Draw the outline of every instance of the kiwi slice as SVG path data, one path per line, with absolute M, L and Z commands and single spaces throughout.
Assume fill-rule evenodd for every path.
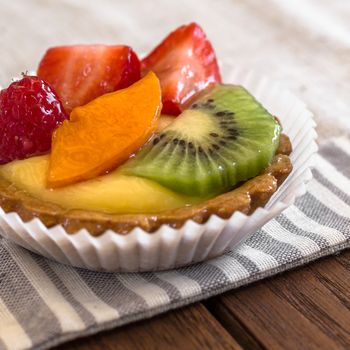
M 270 164 L 278 146 L 281 128 L 277 121 L 247 90 L 240 86 L 222 84 L 215 87 L 209 92 L 202 96 L 163 130 L 155 134 L 136 155 L 123 165 L 121 171 L 126 174 L 147 178 L 157 182 L 175 191 L 192 196 L 209 196 L 227 192 L 241 182 L 258 175 Z

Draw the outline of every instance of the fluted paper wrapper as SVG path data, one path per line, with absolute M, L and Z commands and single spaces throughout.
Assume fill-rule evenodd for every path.
M 236 66 L 223 65 L 222 70 L 225 82 L 243 85 L 274 115 L 280 119 L 284 132 L 290 137 L 293 147 L 291 158 L 294 167 L 293 171 L 264 208 L 258 208 L 250 217 L 237 211 L 228 219 L 222 219 L 214 215 L 204 224 L 198 224 L 189 219 L 180 230 L 164 225 L 153 233 L 148 233 L 137 227 L 125 236 L 113 231 L 107 231 L 99 237 L 92 237 L 85 229 L 73 234 L 67 234 L 61 225 L 47 229 L 38 218 L 24 223 L 16 213 L 5 213 L 0 207 L 0 225 L 7 238 L 28 249 L 49 258 L 63 263 L 94 270 L 129 272 L 171 269 L 218 256 L 235 247 L 294 202 L 295 198 L 305 193 L 305 186 L 312 176 L 311 169 L 314 155 L 317 150 L 315 126 L 311 113 L 299 99 L 279 86 L 251 70 Z

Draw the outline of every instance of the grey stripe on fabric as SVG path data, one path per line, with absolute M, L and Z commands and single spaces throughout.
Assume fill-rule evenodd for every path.
M 144 311 L 148 309 L 148 305 L 146 304 L 145 300 L 129 289 L 124 286 L 118 279 L 116 274 L 100 272 L 98 273 L 82 269 L 77 269 L 77 271 L 84 281 L 98 297 L 110 306 L 116 309 L 121 316 Z
M 72 296 L 70 292 L 62 282 L 57 275 L 51 268 L 48 264 L 47 260 L 42 258 L 38 255 L 34 253 L 30 253 L 35 262 L 37 263 L 47 276 L 60 292 L 63 296 L 71 305 L 75 310 L 81 318 L 86 326 L 92 325 L 96 321 L 89 311 L 85 309 L 81 303 Z
M 336 229 L 344 234 L 348 239 L 350 236 L 350 219 L 339 215 L 335 212 L 316 199 L 311 193 L 307 192 L 307 193 L 296 201 L 296 205 L 304 214 L 320 224 Z
M 57 269 L 44 258 L 26 251 L 0 237 L 0 289 L 1 305 L 6 312 L 7 318 L 2 318 L 4 324 L 12 314 L 21 326 L 16 330 L 21 332 L 22 336 L 28 335 L 34 347 L 40 350 L 80 335 L 84 335 L 139 319 L 204 298 L 246 283 L 283 271 L 288 267 L 297 266 L 316 258 L 350 246 L 350 196 L 343 189 L 347 182 L 343 176 L 350 176 L 350 156 L 339 147 L 331 143 L 321 148 L 320 165 L 313 171 L 315 179 L 309 184 L 309 192 L 297 200 L 295 206 L 269 223 L 238 248 L 208 263 L 201 263 L 164 273 L 166 278 L 162 279 L 162 273 L 118 274 L 96 272 L 70 267 L 66 271 Z M 70 327 L 66 327 L 68 306 L 84 329 L 79 328 L 76 333 L 69 331 Z M 326 176 L 334 167 L 340 171 L 335 174 L 343 186 L 338 185 L 331 177 Z M 100 317 L 94 316 L 94 306 L 105 305 L 105 309 L 98 308 Z M 0 342 L 0 350 L 6 350 L 7 338 L 3 338 Z M 85 290 L 88 296 L 82 301 L 81 296 Z M 51 304 L 59 298 L 60 304 Z M 326 171 L 322 172 L 322 164 L 326 167 Z M 0 320 L 0 327 L 6 327 Z M 48 285 L 51 291 L 46 293 Z M 90 305 L 86 300 L 93 300 Z M 336 242 L 333 246 L 328 242 Z M 75 293 L 78 285 L 79 293 Z M 63 304 L 67 307 L 62 309 Z
M 347 154 L 333 143 L 329 143 L 323 146 L 322 146 L 320 150 L 320 154 L 330 162 L 339 170 L 345 175 L 349 178 L 350 178 L 350 158 L 348 154 Z
M 3 280 L 6 276 L 6 273 L 4 272 L 0 272 L 0 287 L 1 285 Z
M 1 243 L 2 239 L 0 241 L 0 269 L 2 276 L 0 287 L 0 295 L 7 307 L 35 344 L 43 342 L 52 337 L 57 336 L 61 333 L 61 328 L 55 316 L 42 299 L 5 248 Z
M 181 299 L 181 295 L 177 288 L 169 283 L 159 278 L 153 273 L 143 273 L 142 276 L 145 280 L 158 286 L 164 290 L 166 292 L 169 297 L 170 301 L 176 301 L 180 299 Z
M 260 230 L 259 233 L 258 238 L 249 240 L 245 242 L 248 246 L 252 247 L 272 256 L 272 257 L 276 259 L 279 264 L 284 264 L 289 262 L 295 259 L 300 258 L 303 256 L 299 250 L 294 247 L 289 243 L 281 242 L 266 234 L 265 230 Z
M 298 227 L 284 215 L 280 214 L 275 220 L 283 227 L 287 230 L 294 233 L 304 237 L 306 237 L 312 240 L 322 249 L 329 247 L 329 244 L 327 240 L 319 235 L 315 233 L 306 231 Z
M 251 260 L 245 256 L 240 254 L 241 253 L 234 252 L 230 252 L 226 254 L 228 254 L 237 260 L 249 273 L 251 275 L 258 273 L 259 273 L 260 270 L 256 264 Z M 258 231 L 254 236 L 260 234 L 260 231 Z
M 314 178 L 319 182 L 326 187 L 344 202 L 348 205 L 350 205 L 350 197 L 333 183 L 326 178 L 316 169 L 314 169 L 313 172 Z
M 195 264 L 188 267 L 184 267 L 177 270 L 179 273 L 184 275 L 192 279 L 199 284 L 201 288 L 207 292 L 228 285 L 229 281 L 227 277 L 219 268 L 209 264 L 205 263 L 198 263 L 200 264 Z

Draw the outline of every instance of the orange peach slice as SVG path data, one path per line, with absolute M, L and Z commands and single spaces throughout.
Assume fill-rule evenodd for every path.
M 63 123 L 53 134 L 51 155 L 48 176 L 48 187 L 55 188 L 90 179 L 110 171 L 122 164 L 148 140 L 157 127 L 161 109 L 161 91 L 158 77 L 151 71 L 142 79 L 125 89 L 104 95 L 81 107 L 74 108 L 70 116 L 70 120 Z

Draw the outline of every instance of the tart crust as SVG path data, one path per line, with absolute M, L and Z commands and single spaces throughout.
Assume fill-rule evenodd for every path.
M 281 134 L 280 143 L 272 163 L 261 175 L 257 176 L 231 191 L 199 204 L 166 211 L 155 214 L 109 214 L 101 212 L 81 210 L 69 210 L 56 205 L 33 197 L 24 191 L 16 187 L 0 176 L 0 205 L 5 212 L 17 212 L 23 221 L 27 222 L 37 217 L 49 228 L 59 224 L 69 233 L 74 233 L 84 228 L 93 235 L 97 236 L 109 229 L 125 235 L 137 226 L 150 233 L 156 231 L 163 223 L 179 229 L 189 218 L 198 223 L 205 223 L 211 215 L 215 214 L 222 218 L 229 218 L 236 210 L 246 214 L 251 214 L 259 207 L 263 207 L 278 188 L 292 171 L 292 166 L 289 156 L 293 148 L 287 135 Z

